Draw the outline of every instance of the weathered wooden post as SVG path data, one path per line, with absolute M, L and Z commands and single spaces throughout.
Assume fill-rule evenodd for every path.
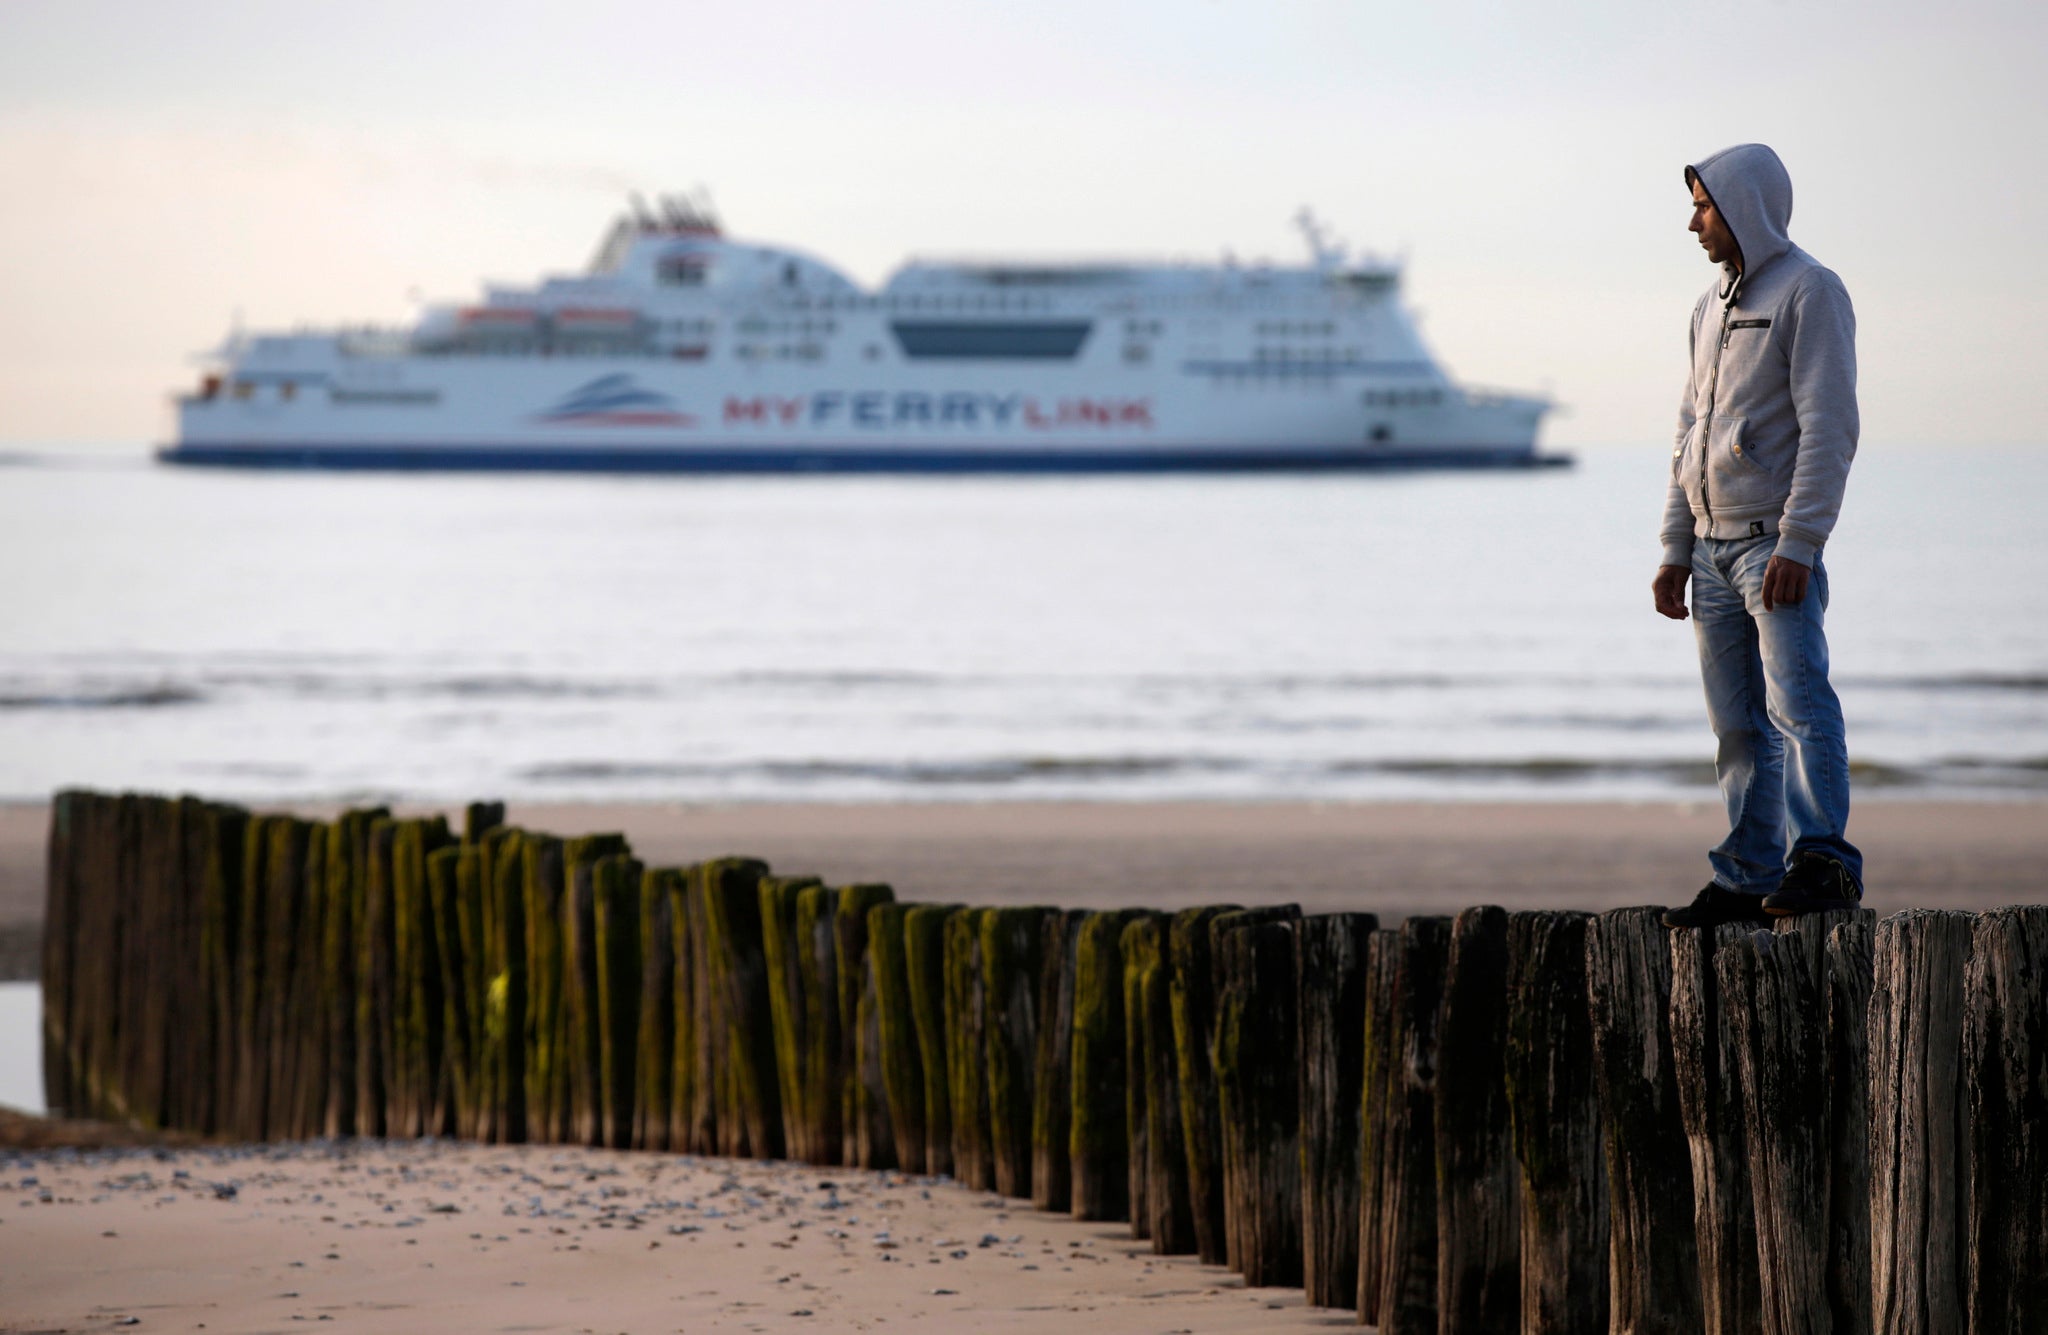
M 1092 913 L 1082 922 L 1076 947 L 1076 971 L 1071 1074 L 1072 1110 L 1070 1126 L 1071 1210 L 1076 1219 L 1117 1221 L 1129 1219 L 1129 1136 L 1126 1120 L 1125 1084 L 1128 1078 L 1123 1017 L 1123 986 L 1120 936 L 1128 915 L 1121 910 Z
M 947 920 L 958 911 L 957 906 L 939 905 L 912 905 L 904 917 L 905 967 L 922 1075 L 924 1143 L 922 1161 L 927 1174 L 951 1175 L 953 1168 L 947 1033 L 945 1023 L 946 967 L 945 936 Z
M 1967 1292 L 1970 1331 L 2048 1331 L 2048 906 L 2006 907 L 1979 915 L 1974 927 L 1966 989 L 1965 1083 L 1968 1091 L 1970 1181 Z
M 986 909 L 980 915 L 980 949 L 985 991 L 985 1030 L 991 1162 L 997 1193 L 1026 1200 L 1032 1197 L 1032 1139 L 1040 961 L 1046 918 L 1056 910 L 1025 907 Z
M 836 918 L 837 970 L 840 1033 L 846 1073 L 842 1106 L 844 1162 L 867 1168 L 895 1167 L 894 1136 L 879 1049 L 879 1018 L 870 999 L 866 1015 L 862 1013 L 863 998 L 872 998 L 873 980 L 869 969 L 868 914 L 878 904 L 893 902 L 893 892 L 884 885 L 854 885 L 840 889 Z
M 1690 1180 L 1690 1152 L 1678 1101 L 1668 1017 L 1672 987 L 1669 944 L 1661 907 L 1637 907 L 1604 912 L 1588 924 L 1586 969 L 1595 1064 L 1595 1090 L 1599 1100 L 1609 1192 L 1611 1329 L 1649 1335 L 1694 1335 L 1703 1328 Z
M 440 1097 L 443 1000 L 427 870 L 427 857 L 452 841 L 444 818 L 399 821 L 393 841 L 391 910 L 393 948 L 392 1049 L 386 1111 L 387 1135 L 411 1137 L 440 1133 L 444 1100 Z
M 1063 910 L 1049 915 L 1043 925 L 1038 986 L 1039 1024 L 1034 1068 L 1032 1200 L 1039 1209 L 1064 1212 L 1071 1208 L 1072 1173 L 1070 1151 L 1072 1103 L 1071 1068 L 1076 954 L 1084 910 Z
M 1170 917 L 1156 913 L 1140 913 L 1127 922 L 1119 942 L 1125 966 L 1126 1050 L 1133 1096 L 1127 1100 L 1127 1118 L 1134 1127 L 1142 1122 L 1144 1135 L 1132 1137 L 1131 1195 L 1134 1235 L 1150 1238 L 1155 1254 L 1180 1254 L 1194 1251 L 1193 1224 L 1181 1114 L 1171 1004 Z
M 1749 1182 L 1746 1133 L 1737 1047 L 1745 1026 L 1745 1018 L 1722 999 L 1714 959 L 1746 938 L 1752 929 L 1731 923 L 1711 929 L 1681 928 L 1671 932 L 1672 994 L 1669 1013 L 1675 1090 L 1688 1142 L 1694 1211 L 1693 1230 L 1701 1279 L 1702 1329 L 1705 1335 L 1747 1335 L 1756 1330 L 1762 1302 L 1754 1212 Z
M 1296 927 L 1296 970 L 1299 991 L 1298 1034 L 1304 1289 L 1310 1305 L 1357 1309 L 1361 1118 L 1364 1084 L 1364 1018 L 1366 949 L 1378 918 L 1368 912 L 1305 916 Z
M 613 854 L 600 858 L 594 867 L 599 1048 L 600 1128 L 604 1143 L 612 1148 L 629 1148 L 634 1145 L 644 961 L 641 933 L 641 885 L 645 868 L 629 855 Z
M 481 1088 L 481 984 L 478 977 L 483 968 L 483 856 L 479 844 L 466 840 L 462 845 L 437 851 L 429 860 L 429 881 L 443 989 L 443 1048 L 454 1135 L 477 1139 Z
M 571 838 L 564 843 L 565 887 L 560 928 L 562 945 L 562 979 L 557 1037 L 566 1124 L 564 1139 L 587 1146 L 602 1146 L 600 1075 L 601 1027 L 599 1014 L 598 953 L 595 922 L 596 904 L 595 863 L 608 851 L 584 838 Z
M 69 788 L 54 794 L 51 806 L 51 823 L 46 845 L 46 878 L 40 972 L 42 993 L 41 1066 L 45 1106 L 57 1115 L 75 1115 L 78 1080 L 74 1067 L 70 1017 L 75 1000 L 74 981 L 78 958 L 75 925 L 85 892 L 82 872 L 95 814 L 95 794 Z
M 1509 1011 L 1507 1077 L 1517 1156 L 1523 1179 L 1521 1328 L 1532 1335 L 1597 1331 L 1608 1324 L 1608 1195 L 1593 1074 L 1595 1061 L 1586 986 L 1586 937 L 1591 915 L 1575 911 L 1530 911 L 1509 915 Z
M 1302 1260 L 1299 1081 L 1296 1045 L 1298 994 L 1293 943 L 1299 910 L 1291 914 L 1254 911 L 1219 916 L 1212 924 L 1212 948 L 1222 971 L 1215 1056 L 1224 1150 L 1227 1236 L 1234 1241 L 1231 1263 L 1251 1286 L 1292 1286 L 1302 1282 Z
M 563 971 L 562 915 L 565 892 L 562 841 L 552 836 L 530 833 L 522 843 L 523 900 L 529 992 L 523 1064 L 526 1080 L 526 1112 L 529 1137 L 539 1143 L 560 1143 L 566 1136 L 565 1111 L 557 1097 L 564 1054 L 560 1050 Z
M 356 940 L 356 973 L 357 1135 L 403 1134 L 388 1125 L 393 1036 L 395 928 L 392 894 L 393 852 L 399 823 L 385 816 L 372 821 L 365 841 Z
M 372 1132 L 359 1122 L 359 1067 L 360 937 L 367 894 L 370 833 L 374 824 L 390 815 L 385 808 L 345 812 L 338 820 L 328 846 L 326 909 L 322 946 L 323 991 L 330 1057 L 326 1083 L 325 1134 L 334 1137 Z
M 1377 929 L 1369 936 L 1366 947 L 1362 1056 L 1363 1084 L 1361 1115 L 1359 1258 L 1357 1307 L 1360 1324 L 1378 1326 L 1381 1314 L 1387 1250 L 1387 1207 L 1390 1151 L 1398 1139 L 1394 1131 L 1394 1047 L 1389 1038 L 1394 1029 L 1395 983 L 1402 945 L 1399 930 Z
M 1383 1335 L 1434 1332 L 1438 1325 L 1438 1257 L 1435 1122 L 1440 1024 L 1451 931 L 1449 918 L 1414 916 L 1405 920 L 1400 935 L 1389 1043 L 1389 1138 L 1384 1187 L 1384 1248 L 1379 1329 Z
M 844 1109 L 848 1100 L 848 1058 L 840 1026 L 837 931 L 836 925 L 840 891 L 816 884 L 797 891 L 795 943 L 801 973 L 807 1043 L 804 1054 L 802 1080 L 806 1093 L 806 1106 L 812 1118 L 809 1137 L 814 1163 L 829 1165 L 845 1163 Z
M 669 882 L 671 946 L 675 970 L 669 1148 L 676 1153 L 708 1153 L 716 1151 L 712 1129 L 715 1117 L 702 1072 L 704 1045 L 710 1041 L 703 1028 L 708 986 L 701 954 L 701 898 L 696 889 L 697 877 L 694 868 L 677 868 Z
M 1869 1104 L 1870 1087 L 1867 1018 L 1873 980 L 1872 957 L 1876 916 L 1868 910 L 1821 915 L 1809 930 L 1825 939 L 1822 962 L 1828 1059 L 1830 1176 L 1827 1277 L 1834 1328 L 1841 1333 L 1869 1331 L 1871 1324 Z M 1781 920 L 1780 931 L 1804 920 Z
M 1879 1335 L 1963 1330 L 1966 1315 L 1970 1132 L 1962 1079 L 1965 987 L 1970 963 L 1973 914 L 1913 908 L 1878 923 L 1873 954 L 1874 982 L 1868 1022 L 1872 1095 L 1871 1121 L 1873 1324 Z
M 634 1145 L 645 1150 L 671 1149 L 675 1066 L 676 968 L 673 911 L 679 873 L 673 868 L 646 868 L 639 887 L 642 979 L 637 1061 L 638 1083 Z
M 988 1087 L 985 1068 L 986 1036 L 986 984 L 981 962 L 980 909 L 964 909 L 948 917 L 944 926 L 945 980 L 943 1007 L 947 1046 L 947 1068 L 952 1130 L 951 1154 L 955 1179 L 970 1188 L 988 1190 L 994 1187 Z
M 1203 1264 L 1222 1265 L 1228 1261 L 1221 1140 L 1220 1097 L 1215 1081 L 1213 1050 L 1216 1014 L 1215 969 L 1211 951 L 1210 924 L 1215 917 L 1238 910 L 1235 904 L 1188 909 L 1176 914 L 1169 929 L 1170 993 L 1183 1142 L 1187 1158 L 1191 1216 L 1196 1252 Z
M 776 1054 L 776 1070 L 787 1151 L 792 1160 L 815 1163 L 823 1161 L 811 1136 L 819 1120 L 811 1099 L 817 1092 L 803 1078 L 809 1043 L 809 1013 L 804 993 L 803 950 L 798 933 L 797 902 L 800 892 L 819 883 L 815 877 L 763 877 L 759 887 L 763 946 Z
M 909 909 L 901 903 L 887 902 L 870 909 L 867 922 L 868 966 L 873 985 L 875 1061 L 879 1064 L 888 1103 L 888 1122 L 893 1138 L 893 1160 L 904 1172 L 929 1172 L 925 1162 L 926 1131 L 924 1122 L 925 1080 L 909 981 L 905 920 Z
M 1520 1172 L 1515 1158 L 1505 1073 L 1508 991 L 1508 914 L 1495 906 L 1463 910 L 1451 924 L 1439 1034 L 1441 1054 L 1434 1110 L 1437 1167 L 1438 1311 L 1442 1330 L 1511 1335 L 1518 1329 L 1520 1308 Z
M 466 1118 L 470 1088 L 467 1041 L 467 987 L 464 946 L 460 936 L 459 872 L 463 849 L 456 845 L 445 845 L 428 853 L 425 865 L 427 940 L 423 945 L 432 953 L 422 964 L 434 983 L 423 990 L 422 1008 L 438 999 L 438 1015 L 432 1028 L 439 1035 L 438 1051 L 429 1053 L 439 1070 L 430 1072 L 431 1083 L 423 1135 L 467 1134 Z
M 703 926 L 707 937 L 703 953 L 710 971 L 715 1022 L 722 1034 L 713 1076 L 718 1094 L 717 1139 L 720 1153 L 733 1157 L 780 1158 L 783 1153 L 766 965 L 763 952 L 758 882 L 767 872 L 766 864 L 751 858 L 720 858 L 698 868 L 704 903 Z

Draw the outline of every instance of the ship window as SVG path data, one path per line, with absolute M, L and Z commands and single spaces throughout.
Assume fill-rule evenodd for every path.
M 891 331 L 905 355 L 915 359 L 1069 359 L 1077 356 L 1092 327 L 1088 321 L 1025 321 L 1007 322 L 921 321 L 896 320 L 891 322 Z
M 1386 424 L 1382 423 L 1373 425 L 1370 435 L 1371 440 L 1375 443 L 1383 443 L 1389 441 L 1392 436 L 1392 428 Z

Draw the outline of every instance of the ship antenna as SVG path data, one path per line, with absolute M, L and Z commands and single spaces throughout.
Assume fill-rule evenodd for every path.
M 660 225 L 647 206 L 645 199 L 637 190 L 629 194 L 630 207 L 636 223 L 643 229 L 654 229 Z
M 1313 259 L 1318 269 L 1327 271 L 1340 266 L 1344 258 L 1344 248 L 1330 240 L 1326 231 L 1308 206 L 1303 206 L 1295 216 L 1294 221 L 1306 239 Z

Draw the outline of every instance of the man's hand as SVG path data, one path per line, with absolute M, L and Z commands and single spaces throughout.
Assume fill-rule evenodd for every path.
M 1810 572 L 1809 567 L 1789 559 L 1774 555 L 1770 559 L 1766 569 L 1762 589 L 1764 611 L 1769 612 L 1779 605 L 1796 607 L 1806 595 Z
M 1674 565 L 1660 565 L 1651 584 L 1656 611 L 1670 619 L 1683 620 L 1690 615 L 1683 597 L 1691 573 L 1689 567 Z

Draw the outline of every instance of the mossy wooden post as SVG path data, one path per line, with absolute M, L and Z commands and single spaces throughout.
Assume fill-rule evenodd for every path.
M 1071 1211 L 1078 1220 L 1129 1220 L 1129 1138 L 1125 1092 L 1128 1073 L 1123 1016 L 1123 975 L 1120 942 L 1128 911 L 1091 912 L 1081 925 L 1076 948 L 1075 993 L 1071 1071 L 1072 1111 L 1070 1127 Z
M 364 845 L 365 860 L 361 875 L 362 893 L 355 944 L 357 988 L 356 1052 L 357 1056 L 356 1127 L 358 1135 L 381 1136 L 391 1133 L 387 1123 L 391 1079 L 395 947 L 392 892 L 393 852 L 398 826 L 392 818 L 380 816 L 371 822 Z
M 862 1067 L 878 1062 L 888 1101 L 888 1122 L 894 1139 L 893 1156 L 896 1166 L 910 1173 L 929 1172 L 925 1162 L 926 1131 L 924 1121 L 925 1081 L 908 976 L 905 930 L 906 905 L 891 902 L 877 905 L 868 914 L 868 954 L 874 1012 L 873 1034 L 877 1050 L 872 1059 L 864 1057 Z M 870 1028 L 863 1024 L 863 1043 Z
M 488 861 L 490 975 L 486 997 L 486 1041 L 490 1119 L 488 1138 L 498 1143 L 521 1143 L 528 1139 L 526 1070 L 530 1006 L 529 931 L 526 919 L 525 869 L 527 837 L 522 831 L 499 829 L 487 834 L 483 845 Z
M 165 934 L 158 963 L 161 993 L 154 1001 L 160 1014 L 163 1066 L 152 1078 L 160 1083 L 164 1125 L 184 1129 L 197 1128 L 204 1113 L 203 1081 L 208 1059 L 201 974 L 200 922 L 206 866 L 206 804 L 188 796 L 168 804 L 167 827 L 163 830 L 170 902 L 166 905 Z M 324 1080 L 325 1064 L 308 1073 Z M 319 1134 L 317 1116 L 307 1134 Z M 314 1052 L 313 1060 L 321 1060 L 325 1054 Z
M 674 960 L 673 1060 L 670 1093 L 669 1150 L 680 1153 L 709 1153 L 713 1147 L 704 1137 L 704 1120 L 711 1116 L 701 1082 L 702 1047 L 700 994 L 704 987 L 696 922 L 701 913 L 695 868 L 677 869 L 668 883 L 670 899 L 671 953 Z
M 1227 1264 L 1219 1092 L 1214 1081 L 1213 1050 L 1216 1012 L 1215 973 L 1211 950 L 1210 923 L 1216 916 L 1238 910 L 1236 905 L 1191 908 L 1175 914 L 1169 930 L 1170 990 L 1183 1145 L 1186 1152 L 1192 1226 L 1196 1252 L 1203 1264 Z
M 492 830 L 503 827 L 506 809 L 503 801 L 479 801 L 466 804 L 461 842 L 468 846 L 478 845 Z
M 561 1066 L 566 1056 L 560 1051 L 564 960 L 561 926 L 565 891 L 562 841 L 550 835 L 528 834 L 522 842 L 523 902 L 529 987 L 524 1063 L 528 1137 L 538 1143 L 560 1143 L 567 1137 L 566 1110 L 561 1100 Z
M 1233 1241 L 1231 1264 L 1251 1286 L 1299 1285 L 1302 1278 L 1302 1247 L 1298 1041 L 1298 995 L 1294 941 L 1298 910 L 1280 917 L 1263 910 L 1221 916 L 1212 923 L 1213 948 L 1222 970 L 1215 1057 L 1225 1152 L 1227 1236 Z
M 819 1119 L 812 1105 L 814 1091 L 804 1079 L 810 1036 L 804 990 L 803 948 L 798 935 L 797 904 L 799 892 L 818 883 L 815 878 L 768 876 L 759 883 L 761 926 L 776 1058 L 775 1066 L 785 1145 L 791 1160 L 816 1163 L 821 1160 L 811 1137 Z
M 427 869 L 428 856 L 452 840 L 444 817 L 399 822 L 393 839 L 391 908 L 394 946 L 392 1018 L 393 1049 L 386 1107 L 387 1135 L 410 1137 L 439 1134 L 444 1130 L 441 1055 L 444 1005 Z
M 646 868 L 639 887 L 639 934 L 643 952 L 638 1033 L 636 1112 L 633 1143 L 636 1148 L 659 1151 L 671 1149 L 675 1063 L 676 970 L 673 911 L 677 871 L 666 868 Z
M 868 970 L 868 913 L 877 905 L 893 901 L 893 892 L 885 885 L 860 884 L 841 888 L 837 899 L 834 932 L 836 951 L 836 983 L 841 1051 L 845 1078 L 842 1087 L 842 1154 L 846 1163 L 869 1168 L 894 1167 L 894 1135 L 888 1120 L 889 1104 L 877 1047 L 878 1035 L 864 1035 L 864 1019 L 879 1024 L 871 1006 L 866 1017 L 861 1012 L 862 997 L 870 995 L 873 981 Z
M 1076 952 L 1085 910 L 1063 910 L 1050 913 L 1043 923 L 1038 986 L 1039 1025 L 1034 1064 L 1032 1198 L 1038 1209 L 1064 1212 L 1071 1208 L 1070 1130 L 1072 1109 L 1071 1068 Z
M 585 836 L 565 841 L 563 847 L 565 890 L 561 911 L 562 981 L 558 1008 L 559 1098 L 566 1110 L 565 1138 L 586 1146 L 603 1146 L 606 1142 L 603 1112 L 603 1031 L 599 948 L 596 918 L 599 893 L 595 866 L 605 857 L 623 855 L 626 847 L 623 837 L 613 834 Z
M 1145 930 L 1154 914 L 1141 910 L 1128 913 L 1117 943 L 1121 964 L 1123 1043 L 1125 1057 L 1124 1118 L 1127 1140 L 1127 1198 L 1132 1238 L 1143 1240 L 1152 1238 L 1149 1178 L 1151 1151 L 1150 1140 L 1148 1066 L 1145 1042 L 1141 971 L 1145 965 L 1134 957 L 1153 936 Z
M 94 794 L 82 815 L 73 930 L 77 944 L 64 1024 L 72 1076 L 72 1096 L 66 1110 L 78 1117 L 103 1117 L 109 1115 L 112 1018 L 107 1008 L 119 982 L 108 953 L 120 941 L 121 918 L 114 910 L 119 887 L 126 882 L 121 831 L 125 808 L 120 799 Z M 231 1116 L 236 1014 L 233 940 L 239 914 L 220 926 L 220 975 L 214 978 L 224 1054 L 218 1078 L 218 1096 L 223 1124 Z M 243 844 L 239 841 L 223 856 L 237 868 L 233 885 L 239 887 Z
M 427 1134 L 470 1136 L 473 1075 L 470 1061 L 468 951 L 462 935 L 461 868 L 465 849 L 449 844 L 428 854 L 426 869 L 435 956 L 433 965 L 440 991 L 441 1076 L 436 1083 L 441 1107 L 428 1118 Z M 476 872 L 473 864 L 469 878 L 474 885 Z
M 1690 1187 L 1690 1152 L 1678 1100 L 1668 1016 L 1672 989 L 1669 941 L 1661 907 L 1620 908 L 1599 915 L 1588 925 L 1586 970 L 1595 1060 L 1595 1088 L 1600 1106 L 1610 1205 L 1610 1311 L 1614 1329 L 1650 1334 L 1689 1335 L 1702 1329 L 1701 1292 Z
M 678 953 L 679 971 L 687 958 L 687 1026 L 678 1011 L 678 1099 L 687 1088 L 688 1104 L 682 1107 L 688 1132 L 683 1142 L 687 1152 L 719 1154 L 723 1142 L 720 1124 L 729 1035 L 720 998 L 723 976 L 708 918 L 707 864 L 696 864 L 685 870 L 683 933 L 689 954 Z M 686 1079 L 682 1071 L 685 1034 L 688 1038 L 689 1069 Z
M 1145 1229 L 1156 1254 L 1185 1254 L 1195 1250 L 1187 1155 L 1182 1125 L 1177 1052 L 1173 1018 L 1170 943 L 1171 917 L 1163 914 L 1142 914 L 1126 925 L 1121 940 L 1126 972 L 1126 1032 L 1132 1087 L 1143 1087 L 1145 1165 L 1143 1202 L 1135 1193 L 1140 1178 L 1133 1172 L 1133 1216 L 1145 1215 Z
M 986 1001 L 985 1030 L 990 1130 L 990 1153 L 996 1191 L 1009 1198 L 1032 1198 L 1032 1140 L 1040 967 L 1046 921 L 1056 910 L 1034 907 L 984 909 L 980 917 L 981 955 Z
M 762 942 L 759 883 L 769 868 L 756 858 L 720 858 L 704 865 L 702 872 L 706 894 L 705 924 L 710 936 L 708 953 L 716 981 L 718 1009 L 725 1032 L 718 1118 L 720 1152 L 738 1157 L 781 1158 L 784 1152 L 766 962 Z
M 243 886 L 233 968 L 237 1012 L 234 1023 L 235 1071 L 227 1127 L 236 1138 L 247 1141 L 262 1140 L 267 1074 L 266 1024 L 275 1004 L 265 988 L 271 946 L 266 918 L 274 908 L 269 863 L 272 827 L 284 818 L 260 813 L 251 818 L 243 851 Z M 114 1049 L 108 1045 L 101 1069 L 106 1086 L 104 1104 L 108 1116 L 119 1117 L 125 1111 L 118 1101 L 118 1091 L 112 1082 Z M 115 981 L 124 976 L 119 964 L 129 924 L 122 922 L 120 931 L 106 937 L 105 956 L 116 965 L 109 972 Z M 109 1034 L 117 1034 L 118 982 L 104 994 L 109 1008 Z M 140 820 L 140 798 L 124 796 L 124 823 Z M 123 885 L 133 883 L 133 858 L 123 870 Z M 132 849 L 132 836 L 123 831 L 124 846 Z
M 1672 991 L 1669 1015 L 1675 1090 L 1689 1146 L 1695 1242 L 1701 1281 L 1702 1329 L 1705 1335 L 1745 1335 L 1754 1330 L 1761 1303 L 1754 1210 L 1750 1190 L 1738 1050 L 1745 1017 L 1724 1004 L 1717 979 L 1715 957 L 1749 935 L 1750 928 L 1731 923 L 1713 929 L 1680 928 L 1671 933 Z
M 1608 1319 L 1608 1195 L 1593 1072 L 1594 1058 L 1586 982 L 1586 934 L 1591 915 L 1576 911 L 1530 911 L 1509 915 L 1509 1012 L 1506 1076 L 1522 1185 L 1521 1252 L 1522 1256 L 1521 1329 L 1530 1332 L 1577 1332 L 1604 1329 Z
M 921 1066 L 924 1140 L 922 1160 L 926 1174 L 949 1175 L 953 1172 L 951 1106 L 948 1079 L 948 1042 L 945 1023 L 945 925 L 959 907 L 946 905 L 912 905 L 906 912 L 903 925 L 906 977 Z
M 944 1019 L 948 1042 L 947 1063 L 952 1131 L 953 1174 L 957 1181 L 973 1189 L 992 1190 L 994 1185 L 985 1061 L 986 998 L 984 973 L 981 967 L 980 916 L 984 910 L 969 908 L 949 916 L 944 927 L 945 968 Z
M 639 1037 L 644 963 L 640 930 L 643 865 L 625 853 L 601 857 L 594 866 L 600 1093 L 600 1130 L 604 1144 L 617 1150 L 634 1145 L 637 1104 Z
M 1971 1193 L 1968 1209 L 1966 1304 L 1971 1332 L 2048 1330 L 2048 906 L 2001 908 L 1979 915 L 1974 925 L 1965 992 L 1964 1084 L 1967 1091 Z
M 231 1116 L 229 1102 L 234 1060 L 234 962 L 242 893 L 243 851 L 249 814 L 239 807 L 225 804 L 209 807 L 206 865 L 201 912 L 201 975 L 211 1065 L 203 1084 L 207 1092 L 201 1130 L 211 1133 L 227 1133 Z M 111 806 L 103 801 L 91 804 L 98 823 L 111 813 Z M 86 1092 L 82 1084 L 74 1084 L 74 1095 L 82 1105 Z M 85 924 L 88 907 L 81 903 L 77 924 Z M 84 865 L 89 871 L 95 858 L 88 849 Z M 86 962 L 82 952 L 77 967 L 82 978 Z M 77 1034 L 76 1007 L 71 1021 Z
M 1304 1288 L 1311 1306 L 1357 1309 L 1358 1247 L 1366 950 L 1378 919 L 1371 913 L 1344 913 L 1304 917 L 1297 926 L 1295 944 L 1299 1002 L 1297 1043 L 1302 1146 L 1301 1154 Z
M 840 892 L 834 888 L 811 884 L 797 892 L 794 946 L 802 978 L 801 995 L 805 1011 L 805 1042 L 801 1079 L 811 1120 L 808 1135 L 812 1163 L 834 1165 L 845 1162 L 844 1114 L 848 1073 L 839 1017 L 838 979 L 837 914 Z
M 322 965 L 328 1059 L 324 1134 L 333 1137 L 373 1133 L 359 1123 L 359 939 L 367 893 L 370 833 L 375 822 L 389 817 L 385 808 L 344 812 L 337 822 L 329 843 L 322 952 Z
M 1968 1259 L 1965 1254 L 1970 1198 L 1967 1105 L 1962 1079 L 1964 1010 L 1974 923 L 1972 914 L 1914 908 L 1878 922 L 1873 955 L 1874 981 L 1868 1024 L 1873 1096 L 1871 1114 L 1873 1328 L 1881 1335 L 1965 1330 Z
M 1389 1137 L 1385 1189 L 1383 1271 L 1378 1329 L 1385 1335 L 1407 1335 L 1438 1330 L 1439 1251 L 1435 1127 L 1441 1020 L 1451 933 L 1450 918 L 1413 916 L 1402 925 L 1395 971 L 1389 1082 Z
M 437 913 L 444 977 L 447 981 L 444 1008 L 444 1051 L 449 1071 L 458 1137 L 482 1141 L 488 1138 L 484 1099 L 488 1084 L 483 1065 L 485 1014 L 489 977 L 487 858 L 481 842 L 488 829 L 477 840 L 465 839 L 455 852 L 451 882 L 452 902 Z

